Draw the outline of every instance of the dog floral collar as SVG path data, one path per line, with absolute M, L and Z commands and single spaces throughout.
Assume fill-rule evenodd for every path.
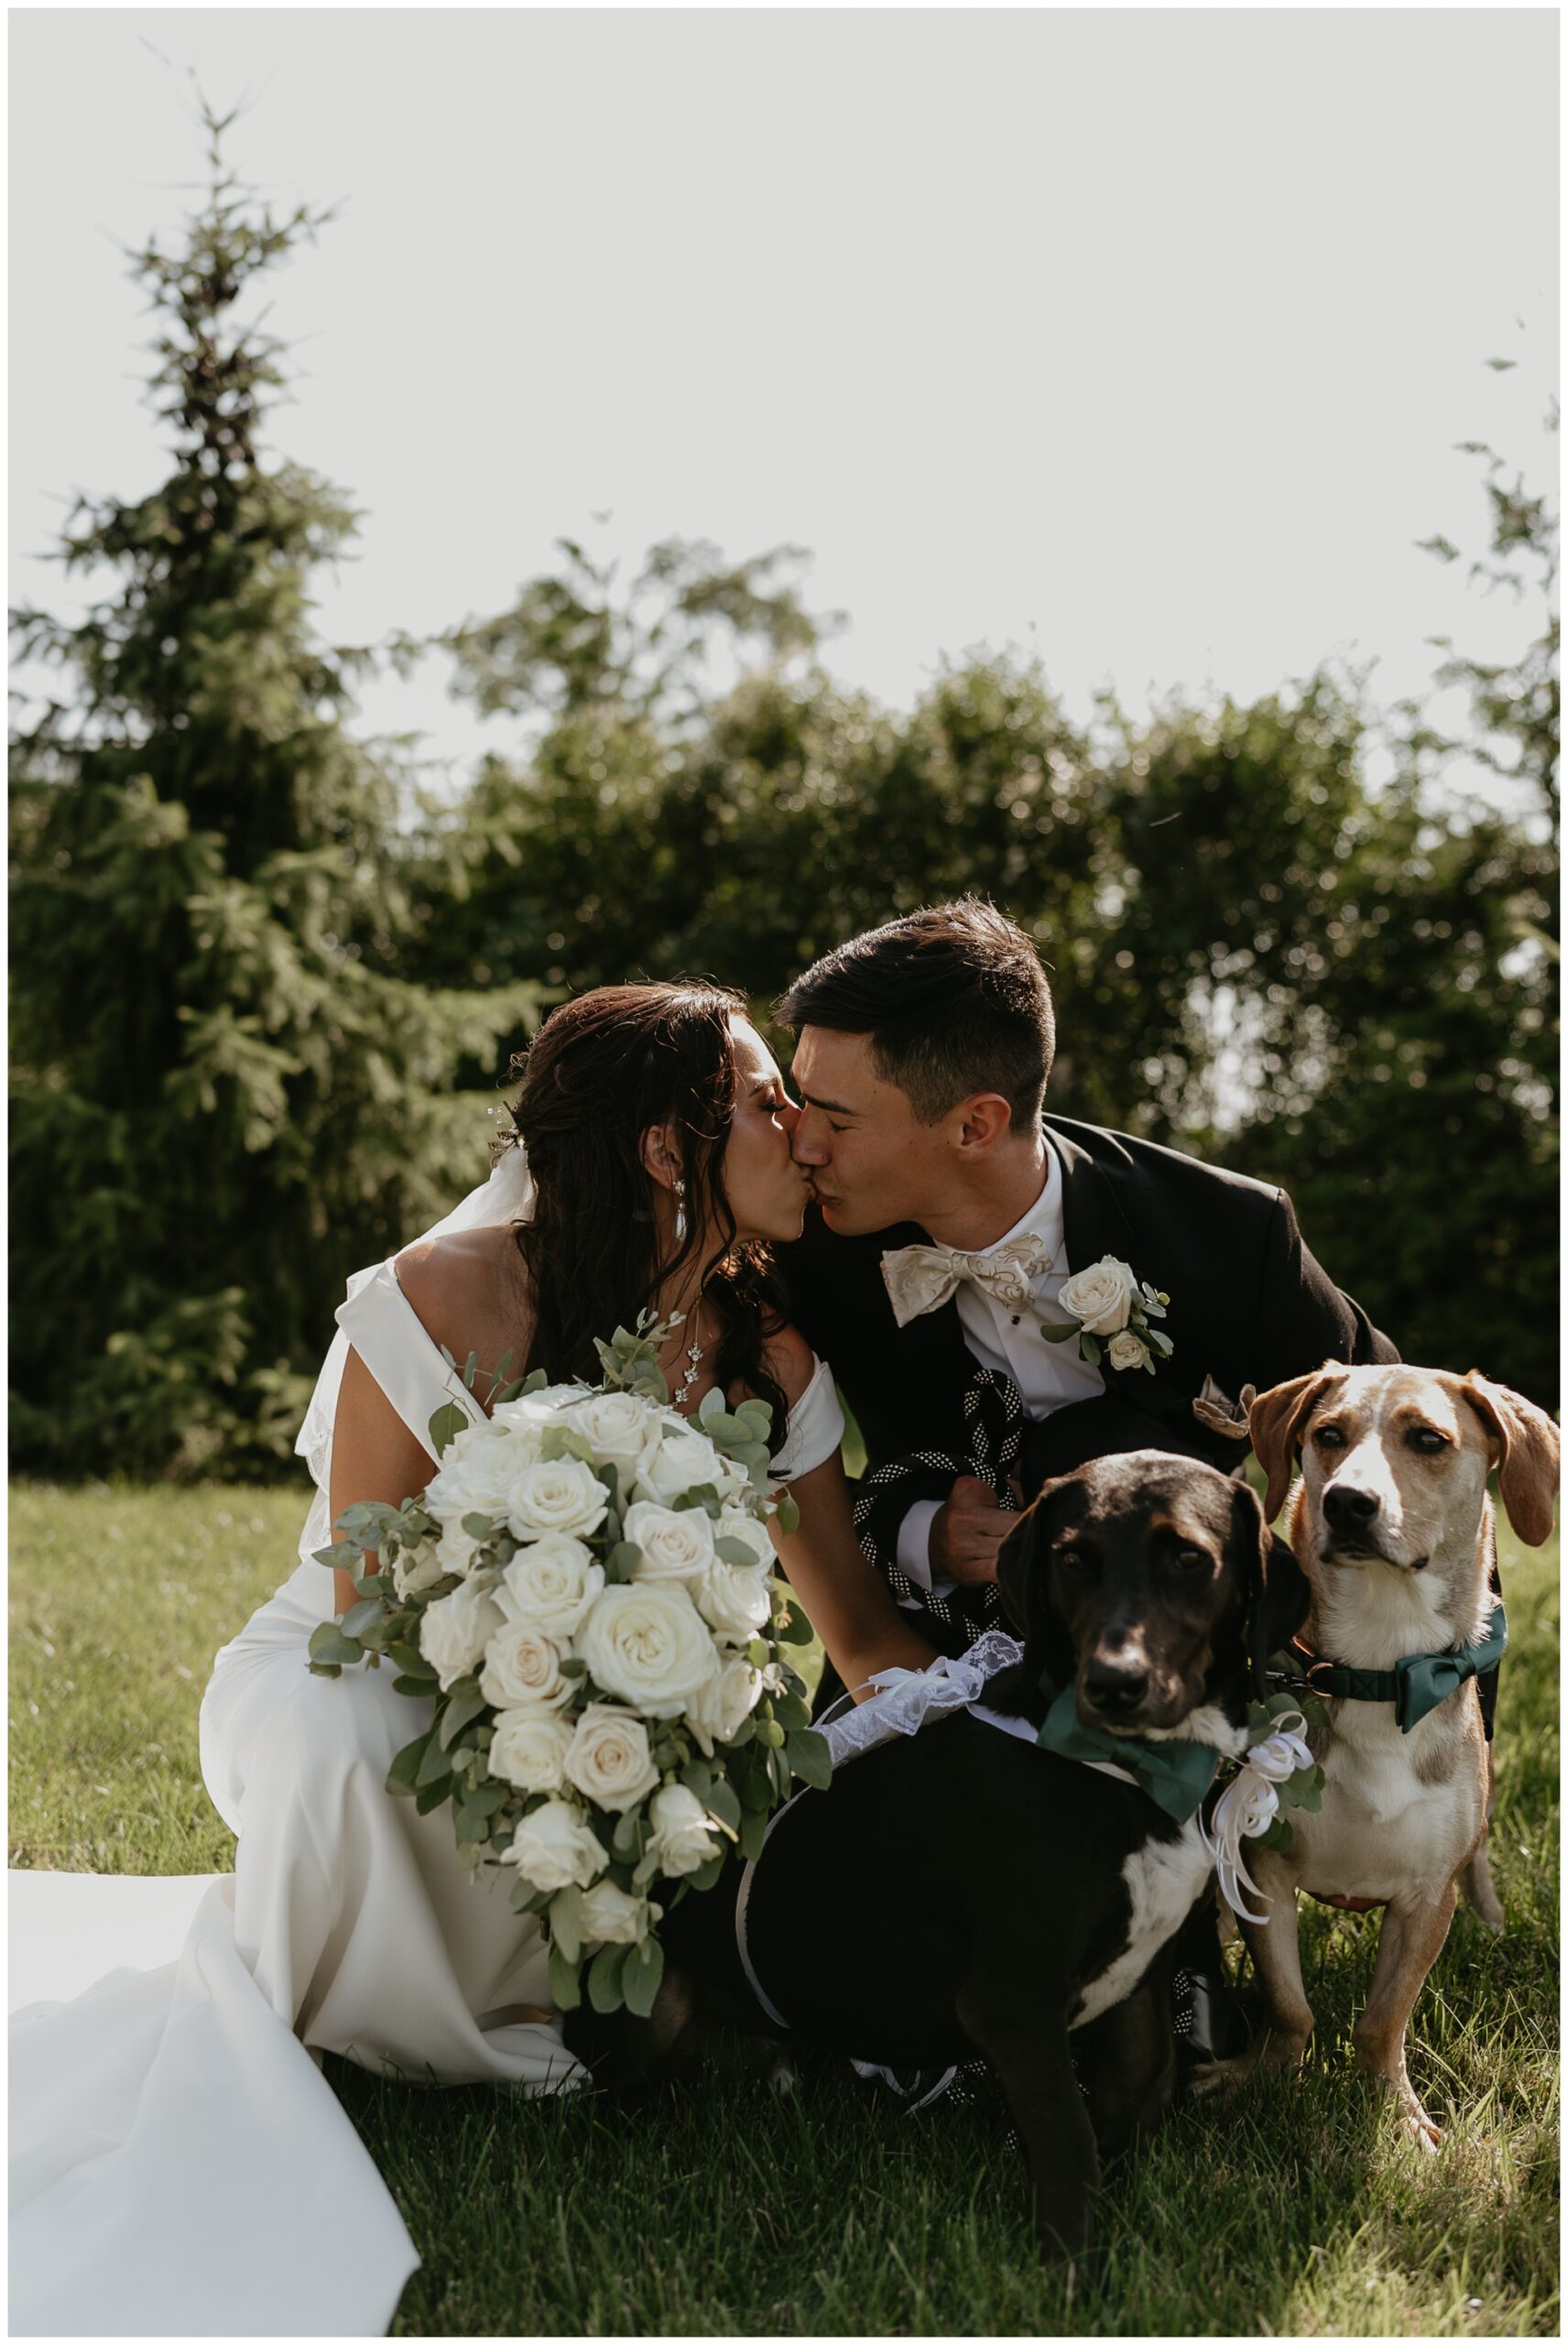
M 1127 1263 L 1107 1254 L 1095 1264 L 1070 1277 L 1060 1291 L 1059 1303 L 1073 1317 L 1065 1324 L 1040 1323 L 1041 1336 L 1051 1344 L 1077 1340 L 1080 1357 L 1095 1369 L 1105 1363 L 1113 1371 L 1155 1371 L 1155 1360 L 1170 1358 L 1173 1347 L 1170 1337 L 1150 1323 L 1165 1318 L 1170 1296 L 1137 1278 Z

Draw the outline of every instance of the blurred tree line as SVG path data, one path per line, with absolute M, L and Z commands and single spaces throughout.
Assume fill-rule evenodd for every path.
M 717 974 L 768 1006 L 808 960 L 859 928 L 968 889 L 987 894 L 1038 937 L 1056 989 L 1062 1045 L 1051 1104 L 1286 1183 L 1312 1248 L 1413 1359 L 1486 1371 L 1555 1404 L 1556 1296 L 1556 519 L 1486 450 L 1489 584 L 1538 599 L 1542 632 L 1514 669 L 1447 656 L 1439 681 L 1468 685 L 1484 757 L 1510 780 L 1508 813 L 1443 790 L 1463 746 L 1404 709 L 1389 780 L 1367 786 L 1368 725 L 1354 682 L 1323 671 L 1249 706 L 1168 704 L 1139 726 L 1106 697 L 1084 728 L 1069 721 L 1037 667 L 1003 658 L 947 668 L 910 712 L 888 711 L 829 677 L 792 548 L 730 566 L 708 544 L 662 544 L 626 584 L 574 542 L 502 613 L 437 638 L 463 693 L 505 736 L 456 804 L 427 801 L 395 751 L 349 730 L 354 682 L 371 655 L 321 647 L 310 623 L 311 572 L 352 534 L 355 518 L 332 486 L 257 449 L 267 394 L 282 382 L 281 350 L 234 316 L 246 287 L 327 215 L 274 217 L 227 177 L 210 115 L 212 192 L 176 249 L 132 256 L 161 322 L 153 388 L 175 442 L 169 479 L 139 504 L 80 503 L 60 559 L 111 583 L 79 625 L 14 613 L 17 650 L 58 664 L 69 686 L 13 726 L 13 1434 L 25 1469 L 267 1472 L 287 1455 L 347 1271 L 396 1248 L 477 1178 L 509 1056 L 559 992 L 637 975 Z

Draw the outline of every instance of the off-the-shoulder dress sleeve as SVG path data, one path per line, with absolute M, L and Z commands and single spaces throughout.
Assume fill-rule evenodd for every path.
M 816 1358 L 811 1378 L 789 1412 L 788 1433 L 784 1443 L 768 1469 L 773 1478 L 786 1479 L 808 1473 L 828 1458 L 840 1447 L 846 1424 L 828 1363 Z

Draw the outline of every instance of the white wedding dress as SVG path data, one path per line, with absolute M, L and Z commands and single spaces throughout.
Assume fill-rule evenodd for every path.
M 482 1413 L 417 1317 L 389 1261 L 355 1275 L 299 1444 L 318 1486 L 296 1571 L 218 1655 L 201 1710 L 201 1765 L 212 1801 L 238 1838 L 234 1873 L 179 1881 L 14 1871 L 11 1885 L 9 2329 L 13 2335 L 366 2335 L 385 2332 L 419 2257 L 396 2206 L 317 2064 L 326 2050 L 422 2084 L 488 2082 L 532 2096 L 585 2083 L 549 2016 L 547 1952 L 534 1920 L 511 1913 L 508 1877 L 460 1868 L 446 1811 L 423 1816 L 383 1787 L 393 1753 L 422 1729 L 426 1707 L 392 1690 L 390 1669 L 317 1678 L 305 1667 L 310 1631 L 333 1611 L 332 1576 L 311 1554 L 328 1543 L 332 1416 L 351 1343 L 419 1440 L 443 1401 Z M 774 1463 L 777 1475 L 802 1475 L 837 1448 L 844 1423 L 828 1369 L 819 1362 Z M 438 1230 L 517 1217 L 527 1209 L 527 1170 L 512 1158 Z

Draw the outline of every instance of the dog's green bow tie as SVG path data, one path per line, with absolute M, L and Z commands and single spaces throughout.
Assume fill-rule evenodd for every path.
M 1216 1773 L 1223 1754 L 1212 1747 L 1184 1739 L 1149 1742 L 1081 1724 L 1072 1687 L 1055 1696 L 1037 1739 L 1040 1748 L 1074 1761 L 1113 1763 L 1132 1776 L 1139 1787 L 1177 1824 L 1185 1823 L 1198 1809 Z
M 1399 1730 L 1408 1732 L 1470 1678 L 1488 1671 L 1501 1659 L 1508 1642 L 1507 1616 L 1500 1599 L 1495 1605 L 1486 1638 L 1432 1654 L 1406 1656 L 1388 1671 L 1357 1669 L 1327 1660 L 1313 1661 L 1306 1674 L 1312 1690 L 1333 1698 L 1393 1702 Z

